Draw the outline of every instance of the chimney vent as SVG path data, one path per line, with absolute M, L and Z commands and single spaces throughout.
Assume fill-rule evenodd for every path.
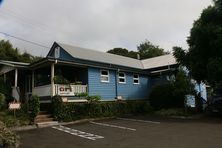
M 140 56 L 141 55 L 137 54 L 137 59 L 140 60 Z

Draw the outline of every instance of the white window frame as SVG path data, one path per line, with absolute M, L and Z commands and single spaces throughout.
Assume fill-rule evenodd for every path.
M 123 72 L 119 72 L 118 74 L 118 83 L 125 84 L 126 84 L 126 74 Z M 123 77 L 119 75 L 120 73 L 123 74 L 125 75 Z M 120 79 L 124 79 L 124 82 L 120 82 Z
M 109 70 L 100 70 L 100 81 L 104 83 L 109 83 L 109 79 L 110 81 L 109 76 Z M 102 72 L 105 71 L 107 72 L 107 75 L 103 75 Z M 106 77 L 107 79 L 107 81 L 102 79 L 102 77 Z
M 139 74 L 133 74 L 133 80 L 133 84 L 138 84 L 136 85 L 140 84 L 140 79 Z M 139 77 L 135 78 L 134 76 L 137 75 Z M 139 81 L 137 82 L 139 83 L 135 83 L 135 80 Z

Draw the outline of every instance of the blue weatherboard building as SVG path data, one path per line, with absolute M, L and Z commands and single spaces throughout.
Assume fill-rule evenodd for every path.
M 79 102 L 86 101 L 82 96 L 87 93 L 89 95 L 100 95 L 103 101 L 112 101 L 120 99 L 127 100 L 143 100 L 148 98 L 151 87 L 157 84 L 165 82 L 174 77 L 177 71 L 179 65 L 177 63 L 174 57 L 170 54 L 143 60 L 130 58 L 122 56 L 97 51 L 68 45 L 55 42 L 52 46 L 46 57 L 32 64 L 9 61 L 0 61 L 0 75 L 6 80 L 10 82 L 13 87 L 12 94 L 17 100 L 27 100 L 32 95 L 38 95 L 42 103 L 51 101 L 51 97 L 58 95 L 62 96 L 64 101 L 73 102 Z

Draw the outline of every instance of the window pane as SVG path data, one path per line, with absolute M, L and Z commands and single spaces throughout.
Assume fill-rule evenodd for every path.
M 124 78 L 123 78 L 119 78 L 119 82 L 123 82 L 124 84 L 125 80 Z
M 123 73 L 119 73 L 119 77 L 125 77 L 125 74 Z
M 101 70 L 101 74 L 104 75 L 108 75 L 108 71 L 103 70 L 102 72 Z
M 134 78 L 138 78 L 140 76 L 138 74 L 134 74 Z
M 108 82 L 109 81 L 108 77 L 101 76 L 101 81 L 104 82 Z
M 139 82 L 139 80 L 134 80 L 134 84 L 138 84 Z

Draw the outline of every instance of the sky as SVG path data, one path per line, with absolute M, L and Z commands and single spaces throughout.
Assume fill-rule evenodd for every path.
M 0 33 L 0 39 L 10 40 L 14 46 L 18 48 L 22 51 L 26 51 L 34 55 L 45 56 L 54 42 L 55 41 L 81 47 L 98 50 L 99 51 L 104 51 L 117 47 L 126 48 L 130 50 L 136 50 L 138 45 L 147 40 L 167 51 L 172 51 L 172 46 L 179 46 L 184 48 L 188 48 L 186 41 L 193 23 L 200 15 L 203 9 L 212 4 L 212 0 L 4 0 L 2 4 L 0 4 L 0 31 L 23 39 L 37 43 L 46 47 L 39 46 L 15 39 L 6 35 Z

